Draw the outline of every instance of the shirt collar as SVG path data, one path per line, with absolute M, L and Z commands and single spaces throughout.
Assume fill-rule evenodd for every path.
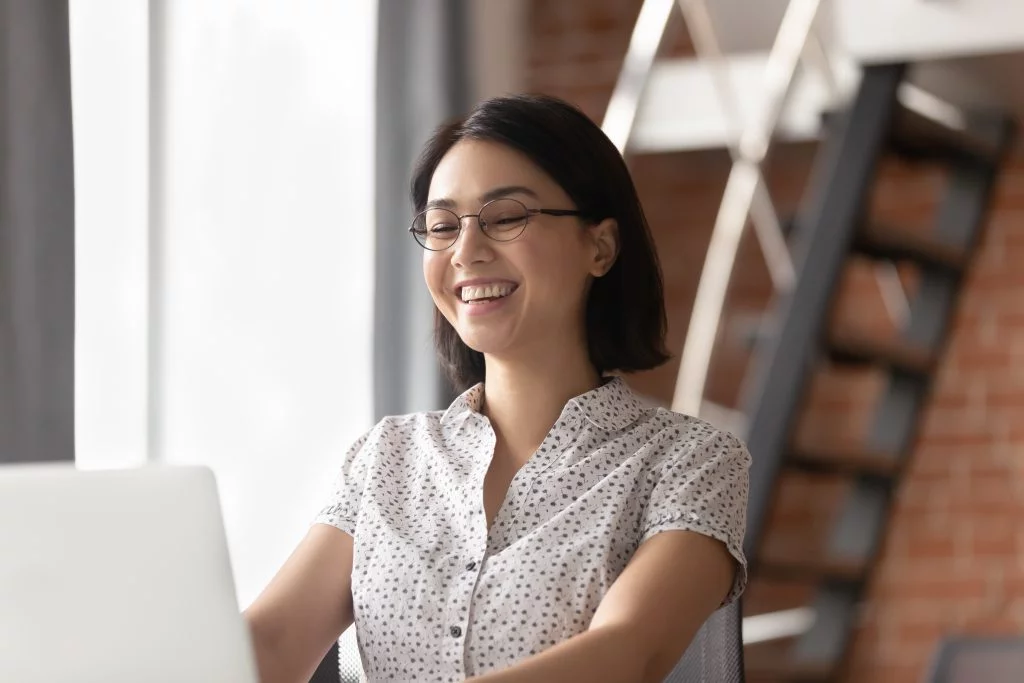
M 573 407 L 595 426 L 608 431 L 618 431 L 626 428 L 638 420 L 646 409 L 644 404 L 621 377 L 612 377 L 600 386 L 570 400 L 563 411 L 563 417 Z M 441 418 L 442 423 L 446 424 L 471 412 L 479 412 L 482 404 L 484 384 L 478 383 L 464 392 L 453 401 Z
M 442 424 L 447 424 L 452 421 L 473 412 L 480 412 L 483 396 L 484 384 L 480 382 L 466 390 L 454 400 L 442 416 L 441 420 Z
M 639 419 L 647 408 L 622 378 L 613 376 L 600 386 L 571 400 L 569 404 L 576 404 L 588 421 L 597 427 L 609 431 L 619 431 L 631 425 Z

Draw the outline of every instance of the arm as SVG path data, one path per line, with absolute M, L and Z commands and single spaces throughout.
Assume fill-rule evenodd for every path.
M 609 683 L 659 683 L 669 674 L 702 624 L 720 605 L 730 590 L 737 564 L 721 542 L 695 532 L 679 530 L 659 533 L 642 544 L 629 564 L 604 597 L 587 631 L 502 671 L 473 678 L 469 683 L 542 683 L 581 680 Z
M 267 587 L 243 614 L 250 629 L 261 683 L 295 683 L 308 681 L 330 646 L 353 621 L 351 579 L 353 540 L 348 534 L 325 524 L 314 524 L 299 545 Z

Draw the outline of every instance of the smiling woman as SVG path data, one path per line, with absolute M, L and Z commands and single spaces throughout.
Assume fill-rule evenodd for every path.
M 436 307 L 436 348 L 453 381 L 464 390 L 447 410 L 384 418 L 344 455 L 333 494 L 303 543 L 249 612 L 263 680 L 298 680 L 340 632 L 354 621 L 367 680 L 515 682 L 528 681 L 657 682 L 665 678 L 709 614 L 738 597 L 745 586 L 744 529 L 750 455 L 736 438 L 692 417 L 645 406 L 620 375 L 663 363 L 665 320 L 659 265 L 633 184 L 621 156 L 596 125 L 564 101 L 521 95 L 484 101 L 467 118 L 442 127 L 429 142 L 414 172 L 412 236 L 423 248 L 423 277 Z
M 501 97 L 480 105 L 469 118 L 443 126 L 427 145 L 413 174 L 412 199 L 419 214 L 413 224 L 413 234 L 432 224 L 432 207 L 479 209 L 485 220 L 479 232 L 500 241 L 517 241 L 503 250 L 513 262 L 524 257 L 546 276 L 533 283 L 535 296 L 552 302 L 547 323 L 553 336 L 572 326 L 568 340 L 585 341 L 587 353 L 598 372 L 617 370 L 627 372 L 654 368 L 668 358 L 663 345 L 665 318 L 660 271 L 644 215 L 624 161 L 602 132 L 579 111 L 552 97 Z M 435 331 L 439 353 L 455 385 L 464 388 L 483 380 L 483 352 L 464 339 L 431 277 L 445 258 L 462 260 L 477 241 L 469 234 L 451 254 L 425 257 L 424 272 L 436 305 Z M 498 236 L 487 228 L 487 202 L 501 198 L 515 199 L 526 211 L 517 230 Z M 602 247 L 598 262 L 586 263 L 588 248 Z M 577 217 L 567 225 L 555 225 L 547 216 Z M 584 325 L 579 325 L 579 314 L 568 318 L 558 306 L 582 313 Z M 526 234 L 528 224 L 536 224 L 527 241 L 517 239 Z M 461 235 L 465 220 L 459 220 L 454 235 Z M 460 263 L 455 271 L 470 271 L 470 264 Z M 543 253 L 539 261 L 525 254 L 531 251 Z M 573 265 L 583 266 L 583 270 L 569 271 Z M 469 212 L 462 219 L 477 217 Z

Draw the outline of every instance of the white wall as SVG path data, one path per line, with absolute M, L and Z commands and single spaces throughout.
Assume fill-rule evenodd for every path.
M 79 464 L 90 467 L 125 466 L 155 457 L 170 463 L 207 463 L 218 476 L 239 598 L 243 606 L 253 598 L 299 540 L 328 489 L 343 451 L 370 424 L 373 251 L 373 128 L 376 3 L 366 1 L 182 0 L 164 3 L 160 110 L 152 112 L 160 145 L 147 148 L 146 3 L 126 0 L 71 0 L 78 197 L 78 288 L 77 405 Z M 147 305 L 147 255 L 151 246 L 159 276 L 151 310 Z M 158 240 L 147 244 L 148 207 L 157 206 Z M 146 357 L 147 333 L 155 333 L 156 356 Z M 153 421 L 146 423 L 146 399 L 154 401 Z M 147 197 L 148 172 L 155 180 L 154 193 Z M 145 453 L 146 435 L 152 435 L 154 449 Z

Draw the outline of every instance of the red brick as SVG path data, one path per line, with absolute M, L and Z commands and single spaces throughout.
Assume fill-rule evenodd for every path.
M 970 549 L 973 557 L 980 561 L 999 561 L 1003 558 L 1011 557 L 1017 554 L 1019 546 L 1017 530 L 1013 527 L 1007 528 L 1001 525 L 985 525 L 975 528 Z
M 928 535 L 922 534 L 917 530 L 913 530 L 903 539 L 894 539 L 891 554 L 899 554 L 915 560 L 926 561 L 941 561 L 954 555 L 957 551 L 958 541 L 951 534 Z
M 983 616 L 968 620 L 964 623 L 963 631 L 975 636 L 989 637 L 1016 636 L 1020 634 L 1022 625 L 1021 620 L 1010 616 L 998 615 L 994 616 Z

